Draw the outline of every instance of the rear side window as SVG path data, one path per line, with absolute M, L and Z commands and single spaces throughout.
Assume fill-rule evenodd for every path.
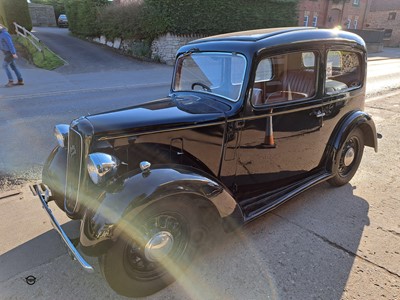
M 362 84 L 361 55 L 356 52 L 337 50 L 329 51 L 327 57 L 326 71 L 325 94 L 333 94 L 347 89 L 360 87 Z

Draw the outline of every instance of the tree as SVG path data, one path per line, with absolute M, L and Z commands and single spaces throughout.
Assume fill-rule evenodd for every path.
M 28 30 L 32 30 L 32 23 L 31 18 L 29 12 L 28 4 L 26 0 L 1 0 L 0 5 L 0 21 L 9 29 L 10 33 L 15 33 L 15 27 L 12 22 L 16 22 L 20 25 L 24 27 Z

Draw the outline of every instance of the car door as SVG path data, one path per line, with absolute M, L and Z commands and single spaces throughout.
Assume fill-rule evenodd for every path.
M 238 200 L 240 201 L 267 193 L 271 193 L 305 178 L 317 172 L 329 137 L 323 129 L 323 113 L 321 109 L 321 100 L 318 96 L 322 92 L 318 90 L 318 75 L 320 55 L 318 51 L 312 51 L 306 50 L 274 55 L 266 55 L 260 60 L 256 69 L 251 99 L 249 105 L 250 107 L 242 121 L 242 127 L 239 145 L 237 152 L 238 156 L 236 170 L 235 182 Z

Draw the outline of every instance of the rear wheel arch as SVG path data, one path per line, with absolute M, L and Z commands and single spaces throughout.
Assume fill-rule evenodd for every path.
M 339 151 L 345 142 L 350 133 L 357 128 L 358 128 L 362 131 L 364 144 L 367 146 L 373 147 L 377 153 L 377 135 L 375 125 L 370 115 L 362 111 L 352 111 L 342 118 L 342 119 L 338 124 L 333 131 L 325 151 L 324 158 L 321 162 L 321 166 L 326 166 L 327 171 L 330 172 L 334 169 L 335 165 L 337 162 L 337 156 Z

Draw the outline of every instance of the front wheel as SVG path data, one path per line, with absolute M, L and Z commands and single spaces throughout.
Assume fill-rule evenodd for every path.
M 364 147 L 364 142 L 363 133 L 358 127 L 349 134 L 340 150 L 338 154 L 338 161 L 333 170 L 334 177 L 328 180 L 329 183 L 334 186 L 341 186 L 348 183 L 352 178 L 355 174 L 358 168 L 362 158 Z
M 150 295 L 160 290 L 174 281 L 193 259 L 200 245 L 204 243 L 211 229 L 209 223 L 204 221 L 205 214 L 209 216 L 213 214 L 213 210 L 196 207 L 190 200 L 168 200 L 153 204 L 137 216 L 131 219 L 127 218 L 127 225 L 113 247 L 103 256 L 99 260 L 103 275 L 109 284 L 117 293 L 130 297 L 140 297 Z

